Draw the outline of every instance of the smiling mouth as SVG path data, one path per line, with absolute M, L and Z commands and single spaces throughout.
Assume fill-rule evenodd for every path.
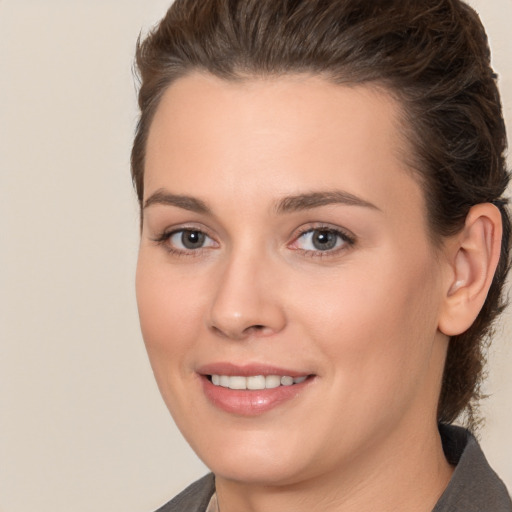
M 207 375 L 208 380 L 215 386 L 232 389 L 233 390 L 261 390 L 279 388 L 277 387 L 283 386 L 287 387 L 302 383 L 309 377 L 308 375 L 296 377 L 276 375 L 233 376 L 229 375 L 214 375 Z

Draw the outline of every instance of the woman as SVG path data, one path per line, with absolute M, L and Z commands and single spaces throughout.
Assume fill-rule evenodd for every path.
M 503 196 L 508 180 L 504 158 L 505 130 L 485 33 L 476 14 L 459 0 L 362 2 L 353 0 L 177 0 L 154 32 L 138 46 L 141 116 L 132 152 L 132 171 L 141 208 L 141 241 L 137 274 L 137 297 L 143 336 L 160 391 L 181 432 L 212 472 L 159 510 L 164 511 L 388 511 L 512 511 L 507 490 L 488 465 L 470 432 L 449 424 L 464 412 L 472 428 L 482 372 L 483 346 L 493 320 L 502 311 L 501 289 L 508 267 L 510 223 Z

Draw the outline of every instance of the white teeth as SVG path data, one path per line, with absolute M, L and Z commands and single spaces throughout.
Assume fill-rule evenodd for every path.
M 281 382 L 281 378 L 279 376 L 273 375 L 269 375 L 265 377 L 265 387 L 268 389 L 276 388 L 280 386 Z
M 229 377 L 229 387 L 230 389 L 241 390 L 245 390 L 247 387 L 247 380 L 245 377 L 241 376 L 233 376 Z
M 281 386 L 289 386 L 303 382 L 307 379 L 307 376 L 296 377 L 272 375 L 262 376 L 264 375 L 248 376 L 249 377 L 241 376 L 211 375 L 211 381 L 214 385 L 232 389 L 235 390 L 246 390 L 244 389 L 255 390 L 272 389 Z
M 265 376 L 259 375 L 257 376 L 253 376 L 247 377 L 247 389 L 252 390 L 258 390 L 265 389 L 265 383 L 266 381 Z

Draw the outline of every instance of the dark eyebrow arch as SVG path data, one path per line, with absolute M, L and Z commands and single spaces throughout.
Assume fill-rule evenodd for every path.
M 285 197 L 277 203 L 275 209 L 277 213 L 288 213 L 315 208 L 327 205 L 340 204 L 363 207 L 380 210 L 377 206 L 354 195 L 344 191 L 335 190 L 333 191 L 314 192 Z
M 173 194 L 162 189 L 159 189 L 146 199 L 144 205 L 144 209 L 156 204 L 163 205 L 173 206 L 201 214 L 210 214 L 211 212 L 210 208 L 201 200 L 190 196 Z

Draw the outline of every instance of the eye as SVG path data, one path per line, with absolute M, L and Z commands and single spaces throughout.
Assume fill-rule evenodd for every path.
M 205 233 L 197 230 L 190 230 L 189 229 L 178 231 L 173 233 L 169 238 L 170 243 L 175 247 L 180 249 L 191 250 L 202 248 L 209 237 L 207 237 Z
M 217 243 L 205 233 L 198 229 L 189 229 L 185 228 L 166 233 L 164 233 L 155 240 L 158 243 L 166 245 L 171 252 L 183 253 L 184 252 L 195 251 L 210 247 L 216 247 Z
M 340 249 L 346 246 L 353 245 L 354 242 L 352 238 L 339 230 L 326 227 L 309 229 L 301 234 L 296 240 L 293 245 L 293 248 L 305 251 L 318 252 L 336 251 L 336 249 Z

